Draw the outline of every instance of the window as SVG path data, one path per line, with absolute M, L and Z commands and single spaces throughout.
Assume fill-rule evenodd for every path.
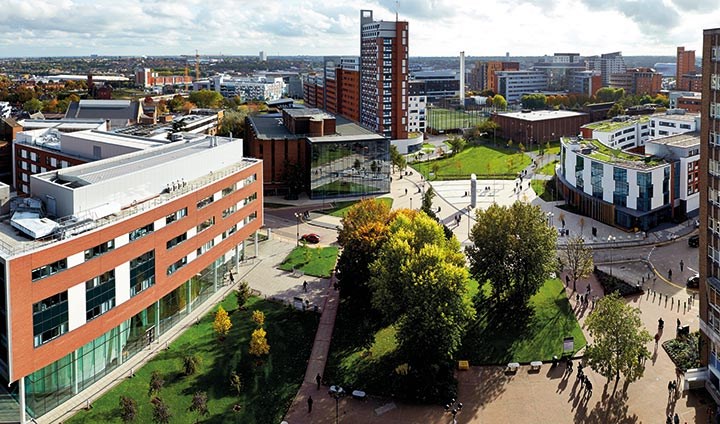
M 94 247 L 85 251 L 85 260 L 88 260 L 105 253 L 113 249 L 114 249 L 114 239 L 107 242 Z
M 232 185 L 223 189 L 222 192 L 222 197 L 224 197 L 234 192 L 235 190 L 235 184 Z M 262 145 L 259 146 L 262 148 Z M 262 152 L 263 151 L 259 152 L 262 153 Z
M 168 249 L 170 249 L 183 242 L 188 239 L 187 238 L 187 233 L 183 233 L 175 237 L 168 241 L 167 240 L 166 247 Z
M 67 259 L 63 259 L 32 270 L 32 279 L 33 281 L 53 275 L 63 270 L 67 269 Z
M 602 178 L 603 180 L 603 164 L 596 162 L 591 162 L 591 176 L 592 196 L 598 198 L 602 199 L 603 195 Z
M 167 216 L 166 217 L 166 224 L 169 224 L 178 220 L 186 216 L 187 216 L 187 208 L 183 208 Z
M 21 151 L 20 149 L 20 154 L 23 159 L 27 159 L 28 157 L 28 151 L 23 149 Z
M 103 314 L 111 309 L 115 306 L 115 271 L 111 270 L 86 282 L 86 319 L 89 321 Z
M 246 205 L 256 200 L 257 198 L 257 193 L 253 193 L 253 194 L 244 199 L 244 205 Z
M 248 215 L 244 220 L 244 224 L 247 224 L 253 221 L 257 218 L 257 211 L 255 211 Z
M 93 146 L 93 158 L 95 159 L 99 159 L 102 157 L 101 148 L 100 146 Z
M 51 158 L 50 159 L 50 165 L 53 167 L 57 167 L 57 158 L 53 157 Z
M 130 292 L 131 298 L 155 284 L 155 271 L 154 250 L 152 250 L 130 261 Z
M 197 233 L 199 233 L 205 230 L 215 224 L 215 219 L 216 218 L 212 217 L 206 220 L 197 226 L 196 229 Z
M 210 196 L 204 199 L 203 199 L 197 203 L 197 209 L 201 209 L 210 204 L 213 202 L 213 195 L 210 195 Z
M 36 161 L 38 160 L 38 156 L 37 153 L 33 152 L 30 153 L 30 158 L 32 161 Z
M 65 291 L 47 298 L 37 303 L 33 304 L 33 322 L 34 346 L 37 347 L 67 332 L 68 330 L 68 302 L 67 291 Z
M 224 232 L 222 234 L 222 238 L 223 240 L 230 236 L 231 235 L 236 232 L 237 228 L 237 224 L 234 225 Z
M 234 205 L 229 208 L 225 209 L 222 213 L 222 218 L 226 218 L 232 214 L 236 212 L 238 206 Z
M 69 163 L 67 161 L 63 160 L 61 162 L 61 168 L 65 168 L 69 166 Z
M 203 254 L 209 250 L 213 247 L 214 247 L 214 239 L 211 239 L 210 241 L 204 244 L 204 245 L 197 249 L 197 256 L 199 256 Z
M 171 275 L 179 269 L 186 265 L 187 263 L 187 259 L 188 258 L 184 257 L 174 263 L 167 268 L 167 276 Z
M 143 227 L 141 227 L 129 233 L 129 237 L 130 241 L 132 241 L 140 238 L 154 231 L 154 223 L 151 223 Z

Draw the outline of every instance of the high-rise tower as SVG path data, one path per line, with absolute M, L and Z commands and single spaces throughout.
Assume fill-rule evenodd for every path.
M 409 55 L 408 42 L 408 21 L 374 21 L 372 10 L 361 10 L 360 59 L 360 125 L 392 139 L 406 139 L 408 134 L 408 59 Z

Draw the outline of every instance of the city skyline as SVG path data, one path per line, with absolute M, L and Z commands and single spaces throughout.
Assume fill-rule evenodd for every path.
M 673 56 L 677 45 L 701 52 L 702 28 L 718 27 L 715 17 L 720 11 L 720 0 L 663 0 L 659 8 L 658 0 L 580 0 L 518 0 L 457 3 L 450 0 L 353 0 L 335 4 L 292 0 L 248 1 L 229 8 L 226 2 L 186 0 L 169 8 L 163 1 L 129 1 L 121 2 L 74 0 L 22 2 L 18 0 L 0 0 L 4 14 L 0 18 L 0 56 L 9 57 L 112 55 L 193 55 L 196 49 L 205 55 L 255 55 L 262 51 L 269 55 L 357 55 L 359 51 L 359 22 L 361 9 L 373 9 L 376 19 L 394 20 L 396 9 L 400 20 L 409 21 L 410 56 L 451 56 L 462 50 L 469 56 L 534 56 L 551 55 L 555 52 L 574 52 L 587 56 L 613 51 L 622 51 L 625 56 L 648 55 Z

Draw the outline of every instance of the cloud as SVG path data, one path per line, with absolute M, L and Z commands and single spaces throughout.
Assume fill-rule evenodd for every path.
M 675 5 L 678 10 L 695 11 L 701 12 L 702 11 L 711 11 L 717 9 L 720 5 L 720 0 L 672 0 L 673 4 Z

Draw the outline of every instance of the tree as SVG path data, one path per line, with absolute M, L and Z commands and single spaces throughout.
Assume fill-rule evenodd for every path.
M 240 396 L 243 386 L 241 377 L 236 371 L 232 371 L 232 372 L 230 376 L 230 383 L 231 387 L 235 390 L 238 396 Z
M 468 274 L 465 264 L 465 258 L 455 237 L 446 238 L 442 226 L 423 212 L 400 210 L 390 225 L 390 237 L 380 250 L 378 258 L 371 266 L 372 305 L 381 312 L 385 320 L 396 325 L 399 357 L 397 363 L 407 363 L 410 369 L 420 373 L 428 373 L 433 368 L 450 360 L 459 347 L 467 325 L 474 317 L 474 309 L 466 297 Z
M 432 202 L 435 195 L 433 187 L 430 185 L 423 195 L 422 200 L 421 211 L 425 212 L 429 216 L 437 221 L 437 217 L 433 209 Z
M 462 138 L 454 136 L 447 140 L 447 141 L 450 146 L 452 150 L 452 155 L 454 156 L 459 153 L 463 150 L 466 144 L 466 141 Z
M 396 146 L 392 145 L 390 147 L 390 158 L 393 169 L 393 173 L 396 166 L 399 169 L 404 169 L 407 164 L 405 157 L 398 151 Z
M 264 325 L 265 317 L 264 313 L 263 312 L 259 310 L 255 310 L 252 314 L 252 320 L 259 326 L 257 327 L 261 327 Z
M 160 398 L 156 398 L 152 400 L 153 406 L 153 422 L 157 424 L 169 424 L 172 417 L 172 413 L 171 413 L 167 404 Z
M 152 372 L 150 381 L 149 385 L 149 389 L 148 396 L 157 396 L 162 389 L 164 385 L 164 380 L 159 370 L 156 370 Z
M 610 109 L 607 114 L 607 118 L 612 118 L 619 115 L 622 115 L 625 111 L 623 107 L 620 103 L 615 103 Z
M 232 323 L 227 313 L 223 307 L 219 306 L 214 319 L 213 328 L 215 332 L 218 336 L 221 341 L 226 337 L 232 327 Z
M 188 407 L 188 411 L 192 412 L 197 413 L 198 417 L 197 417 L 195 422 L 198 423 L 201 417 L 209 415 L 208 405 L 207 404 L 208 398 L 206 392 L 202 391 L 196 391 L 192 397 L 190 406 Z
M 482 282 L 487 281 L 491 284 L 493 297 L 499 301 L 509 300 L 515 306 L 524 306 L 556 268 L 555 246 L 557 235 L 556 229 L 547 227 L 545 214 L 539 207 L 517 201 L 510 207 L 493 204 L 486 210 L 477 210 L 476 215 L 476 224 L 472 227 L 470 237 L 472 245 L 467 247 L 466 251 L 470 264 L 470 272 L 476 280 Z
M 598 102 L 616 102 L 625 96 L 625 92 L 623 88 L 602 87 L 595 92 L 595 96 Z
M 137 416 L 137 404 L 136 400 L 132 398 L 127 396 L 121 395 L 119 400 L 120 412 L 120 417 L 123 423 L 130 423 L 134 421 Z
M 183 106 L 185 102 L 185 98 L 181 95 L 177 94 L 178 95 L 173 96 L 168 105 L 168 106 L 172 112 L 177 112 L 175 113 L 182 111 Z
M 201 108 L 214 108 L 212 109 L 220 108 L 223 104 L 223 96 L 218 92 L 210 90 L 201 90 L 190 93 L 189 97 L 189 101 L 195 104 Z
M 242 280 L 239 284 L 239 286 L 235 293 L 237 301 L 238 309 L 243 309 L 250 296 L 251 292 L 248 282 L 246 280 Z
M 198 370 L 201 363 L 201 358 L 196 355 L 192 354 L 190 355 L 186 355 L 183 359 L 183 369 L 186 376 L 194 375 Z
M 230 136 L 231 133 L 235 138 L 240 138 L 244 136 L 245 120 L 248 115 L 247 108 L 239 110 L 225 110 L 222 121 L 218 130 L 218 135 L 225 136 Z
M 494 108 L 500 110 L 505 110 L 507 107 L 507 102 L 505 98 L 501 95 L 500 94 L 496 94 L 493 98 L 492 103 Z
M 266 336 L 266 331 L 262 328 L 258 328 L 252 332 L 249 351 L 250 355 L 259 356 L 265 355 L 269 353 L 270 347 L 267 341 Z
M 544 94 L 540 93 L 535 93 L 531 94 L 522 95 L 521 99 L 522 107 L 529 109 L 542 109 L 546 107 L 547 103 L 547 98 Z
M 35 98 L 33 98 L 28 100 L 23 103 L 23 109 L 31 113 L 37 112 L 41 110 L 43 106 L 43 103 L 39 100 Z
M 561 262 L 568 267 L 570 278 L 573 284 L 573 291 L 576 291 L 576 282 L 580 279 L 585 278 L 591 274 L 594 268 L 592 248 L 585 245 L 584 239 L 579 236 L 570 237 L 561 251 Z
M 635 381 L 643 375 L 644 367 L 642 359 L 650 357 L 650 353 L 646 347 L 647 343 L 653 339 L 643 326 L 639 309 L 625 303 L 623 299 L 615 292 L 600 299 L 586 321 L 586 325 L 593 342 L 586 348 L 586 356 L 592 369 L 604 376 L 609 380 L 614 376 L 618 381 L 621 374 L 630 382 Z

